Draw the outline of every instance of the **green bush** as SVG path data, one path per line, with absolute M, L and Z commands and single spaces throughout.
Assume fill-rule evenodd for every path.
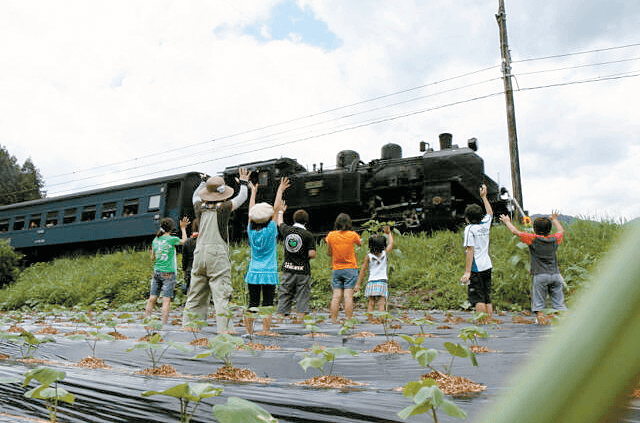
M 20 272 L 20 263 L 22 255 L 16 252 L 9 244 L 8 240 L 0 239 L 0 287 L 13 283 L 17 278 Z

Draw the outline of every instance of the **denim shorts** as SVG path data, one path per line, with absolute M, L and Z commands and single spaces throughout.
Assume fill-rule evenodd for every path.
M 156 296 L 167 297 L 173 299 L 175 295 L 175 288 L 177 283 L 176 276 L 176 272 L 159 272 L 155 271 L 151 280 L 151 284 L 150 295 Z
M 356 283 L 358 275 L 358 268 L 354 269 L 341 269 L 332 271 L 332 289 L 353 289 Z

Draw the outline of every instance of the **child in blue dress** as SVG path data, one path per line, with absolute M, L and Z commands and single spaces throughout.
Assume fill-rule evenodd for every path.
M 265 307 L 274 305 L 275 290 L 279 282 L 277 254 L 277 242 L 278 230 L 276 222 L 277 213 L 286 209 L 281 197 L 284 189 L 279 188 L 273 207 L 267 203 L 255 203 L 258 185 L 250 184 L 251 193 L 249 207 L 249 219 L 247 230 L 250 248 L 250 261 L 245 280 L 248 286 L 249 296 L 249 308 L 261 306 Z M 268 334 L 271 326 L 271 316 L 263 318 L 263 333 Z M 244 321 L 246 332 L 253 333 L 253 318 L 245 317 Z

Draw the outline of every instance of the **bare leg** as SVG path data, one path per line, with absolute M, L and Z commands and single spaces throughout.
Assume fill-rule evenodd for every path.
M 487 303 L 486 306 L 486 312 L 488 315 L 488 319 L 491 319 L 492 317 L 493 312 L 492 303 Z
M 384 296 L 381 296 L 379 300 L 378 301 L 378 309 L 380 312 L 384 312 L 385 310 L 386 305 L 386 301 Z
M 333 290 L 331 303 L 330 306 L 330 317 L 333 323 L 337 323 L 337 318 L 343 293 L 343 290 L 339 288 L 334 288 Z
M 168 323 L 168 319 L 170 311 L 171 303 L 171 298 L 167 297 L 163 297 L 162 302 L 162 321 L 164 324 Z
M 353 302 L 353 289 L 344 289 L 344 300 L 345 316 L 347 320 L 352 318 Z
M 151 295 L 149 298 L 145 308 L 144 317 L 149 317 L 152 313 L 158 297 L 155 295 Z

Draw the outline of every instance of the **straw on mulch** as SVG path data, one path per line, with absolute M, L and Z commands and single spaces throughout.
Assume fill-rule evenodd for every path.
M 151 376 L 161 376 L 174 377 L 178 377 L 183 376 L 178 373 L 174 367 L 170 365 L 163 365 L 153 368 L 147 368 L 133 373 L 137 374 L 141 374 Z
M 422 379 L 430 378 L 434 380 L 443 393 L 449 395 L 459 395 L 467 393 L 481 392 L 488 388 L 484 385 L 478 384 L 464 377 L 448 375 L 435 371 L 431 372 L 423 375 Z
M 333 375 L 321 375 L 304 381 L 295 383 L 295 385 L 303 385 L 322 388 L 342 388 L 352 386 L 357 386 L 366 385 L 365 383 L 355 382 L 347 378 L 341 376 Z
M 399 353 L 403 354 L 408 353 L 410 351 L 402 349 L 399 343 L 395 340 L 391 340 L 378 345 L 374 349 L 365 351 L 367 352 L 384 353 Z
M 50 326 L 46 326 L 35 332 L 33 333 L 38 334 L 52 334 L 52 335 L 61 333 L 60 332 L 60 331 Z
M 235 381 L 242 382 L 250 382 L 267 383 L 272 380 L 268 378 L 261 378 L 257 377 L 256 373 L 248 369 L 244 369 L 238 368 L 231 366 L 223 366 L 217 369 L 216 373 L 205 376 L 205 378 L 221 380 Z
M 94 369 L 99 368 L 106 368 L 108 369 L 112 367 L 108 365 L 103 361 L 105 360 L 95 357 L 85 357 L 76 364 L 76 366 Z

